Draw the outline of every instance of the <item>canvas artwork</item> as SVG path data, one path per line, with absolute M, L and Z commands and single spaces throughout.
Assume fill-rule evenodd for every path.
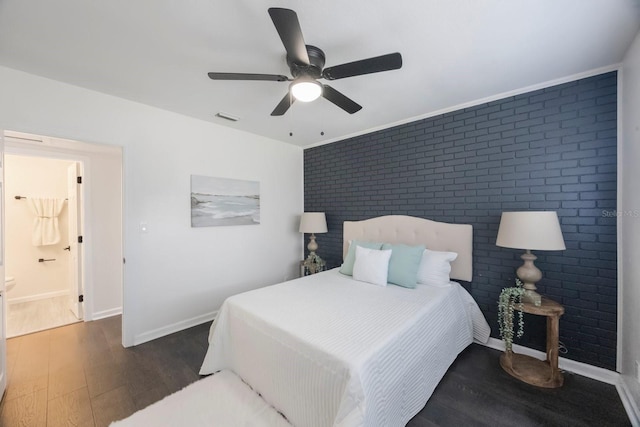
M 251 181 L 191 175 L 191 227 L 197 227 L 239 225 L 251 225 L 260 223 L 260 183 L 256 181 Z

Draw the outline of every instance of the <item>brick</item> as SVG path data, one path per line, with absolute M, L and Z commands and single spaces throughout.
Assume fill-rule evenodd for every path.
M 495 126 L 490 127 L 489 129 L 489 133 L 499 133 L 510 130 L 514 129 L 514 124 L 512 123 L 508 123 L 510 124 L 503 124 Z
M 514 137 L 524 136 L 529 135 L 529 130 L 525 128 L 515 128 L 517 129 L 507 130 L 503 131 L 501 134 L 503 138 Z
M 527 134 L 518 136 L 515 137 L 515 141 L 516 143 L 525 142 L 531 142 L 535 141 L 546 140 L 545 135 L 543 132 L 533 133 L 529 130 Z M 540 145 L 529 144 L 534 148 Z M 542 142 L 538 144 L 543 144 L 543 146 L 547 143 L 543 142 Z
M 525 113 L 530 113 L 530 112 L 544 109 L 544 105 L 543 102 L 536 102 L 534 103 L 530 101 L 527 105 L 524 105 L 520 107 L 516 107 L 515 112 L 516 114 Z
M 533 148 L 546 148 L 557 147 L 562 145 L 562 139 L 560 138 L 549 138 L 545 137 L 543 139 L 536 141 L 532 141 L 530 144 L 532 149 Z
M 331 266 L 339 265 L 342 257 L 342 222 L 387 214 L 407 214 L 448 222 L 467 222 L 474 225 L 474 280 L 465 286 L 475 298 L 496 333 L 497 297 L 502 287 L 513 285 L 515 270 L 521 263 L 519 251 L 495 247 L 495 241 L 501 212 L 507 210 L 555 210 L 559 214 L 567 251 L 537 252 L 545 277 L 539 285 L 542 291 L 562 302 L 566 310 L 561 326 L 561 338 L 575 360 L 615 370 L 616 329 L 617 197 L 617 73 L 612 72 L 428 118 L 304 151 L 305 209 L 328 212 L 329 232 L 321 236 L 324 256 Z M 544 349 L 544 322 L 532 322 L 532 343 Z

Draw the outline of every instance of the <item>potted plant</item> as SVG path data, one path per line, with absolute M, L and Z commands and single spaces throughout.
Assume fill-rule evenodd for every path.
M 512 351 L 512 348 L 514 336 L 514 309 L 518 311 L 517 316 L 518 328 L 515 335 L 518 338 L 522 337 L 524 330 L 524 323 L 522 307 L 522 300 L 525 290 L 521 281 L 517 278 L 515 279 L 516 287 L 503 288 L 500 294 L 498 304 L 498 319 L 500 336 L 505 343 L 505 350 L 509 355 Z

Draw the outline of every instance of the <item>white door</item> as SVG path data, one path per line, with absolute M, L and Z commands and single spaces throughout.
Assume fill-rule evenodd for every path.
M 81 207 L 81 191 L 78 179 L 81 175 L 80 170 L 80 164 L 75 162 L 68 167 L 68 214 L 69 224 L 68 228 L 69 256 L 69 263 L 71 284 L 70 299 L 70 307 L 75 316 L 81 321 L 83 318 L 83 306 L 82 302 L 83 296 L 82 269 L 82 249 L 79 243 L 79 238 L 82 234 L 80 205 Z
M 4 138 L 3 140 L 4 133 L 0 128 L 0 301 L 0 390 L 0 398 L 4 397 L 7 381 L 6 374 L 7 370 L 6 365 L 6 358 L 7 354 L 6 347 L 6 309 L 4 259 Z

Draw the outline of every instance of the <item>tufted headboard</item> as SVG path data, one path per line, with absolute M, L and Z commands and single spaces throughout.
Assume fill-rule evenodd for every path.
M 360 221 L 345 221 L 343 233 L 343 258 L 345 257 L 352 239 L 396 244 L 401 243 L 409 245 L 416 245 L 423 244 L 430 250 L 457 252 L 459 257 L 452 263 L 451 279 L 467 281 L 472 281 L 472 254 L 473 230 L 471 225 L 465 224 L 453 224 L 434 221 L 416 217 L 396 215 L 378 217 Z

